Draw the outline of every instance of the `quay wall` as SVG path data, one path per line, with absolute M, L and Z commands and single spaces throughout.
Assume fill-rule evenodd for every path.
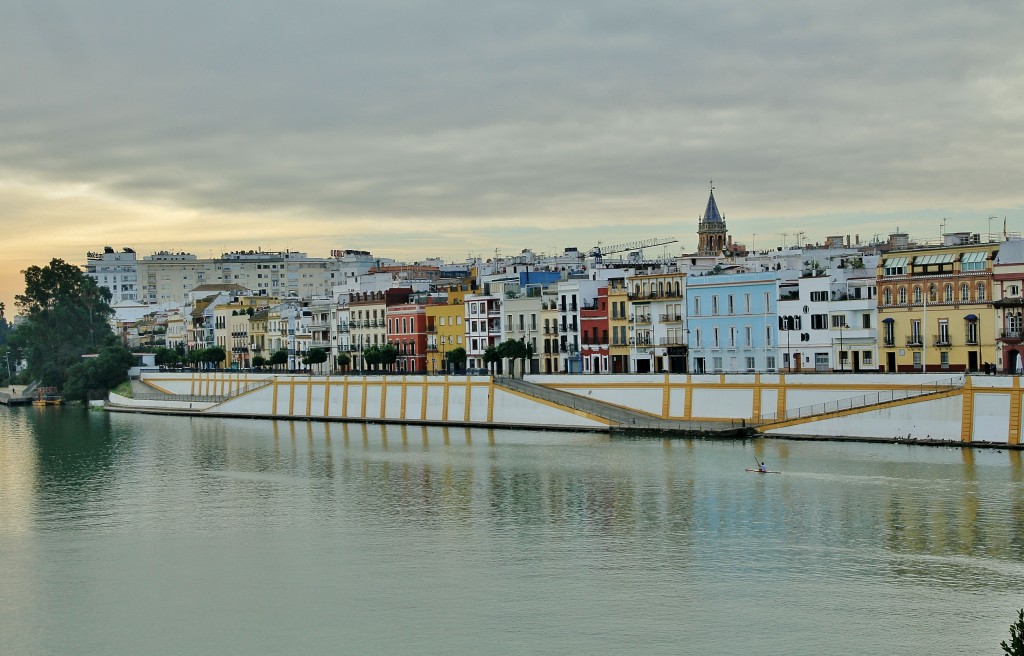
M 160 372 L 142 374 L 140 381 L 154 391 L 143 399 L 110 398 L 111 405 L 137 409 L 146 408 L 183 411 L 189 402 L 182 397 L 225 397 L 215 403 L 195 403 L 188 409 L 210 415 L 314 419 L 400 423 L 420 423 L 480 426 L 515 426 L 564 429 L 608 430 L 608 422 L 585 412 L 569 409 L 497 386 L 489 376 L 321 376 L 231 372 Z M 155 400 L 154 395 L 170 395 L 167 400 Z
M 757 427 L 796 409 L 869 397 L 905 399 L 902 404 L 873 409 L 857 408 L 829 418 L 802 421 L 798 424 L 775 429 L 765 426 L 765 435 L 802 435 L 992 443 L 1016 445 L 1023 444 L 1021 412 L 1024 393 L 1020 377 L 931 373 L 925 374 L 836 374 L 588 375 L 527 375 L 528 381 L 672 420 L 693 421 L 723 421 L 744 419 Z M 950 389 L 952 394 L 941 398 L 914 398 L 923 388 Z
M 977 442 L 1022 445 L 1024 390 L 1019 377 L 950 374 L 848 374 L 628 375 L 526 375 L 527 381 L 667 420 L 703 422 L 745 420 L 768 435 L 799 435 Z M 320 376 L 243 373 L 160 372 L 143 374 L 142 380 L 156 392 L 178 395 L 229 397 L 200 410 L 205 414 L 463 425 L 490 425 L 607 430 L 608 421 L 497 386 L 488 376 Z M 853 409 L 776 428 L 769 425 L 788 411 L 879 394 L 897 401 L 878 407 Z M 942 397 L 913 398 L 924 388 L 948 390 Z M 112 403 L 139 407 L 153 402 L 113 399 Z

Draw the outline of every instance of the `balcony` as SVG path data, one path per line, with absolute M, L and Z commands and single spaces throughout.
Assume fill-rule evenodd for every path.
M 891 336 L 883 337 L 883 345 L 887 347 L 895 347 L 895 338 Z
M 638 324 L 647 324 L 651 323 L 651 315 L 639 315 L 631 316 L 630 320 Z
M 1004 341 L 1020 341 L 1022 338 L 1022 332 L 1019 330 L 1003 330 L 1000 335 L 1000 339 Z
M 909 347 L 922 347 L 923 343 L 922 336 L 918 334 L 907 335 L 905 341 L 905 345 Z
M 944 335 L 940 334 L 941 335 L 933 335 L 932 345 L 936 347 L 949 347 L 951 344 L 948 334 Z
M 669 314 L 660 314 L 659 317 L 660 322 L 664 323 L 677 322 L 682 322 L 682 314 L 671 313 Z

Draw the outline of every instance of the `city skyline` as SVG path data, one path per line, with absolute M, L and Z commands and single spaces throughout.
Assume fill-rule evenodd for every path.
M 228 7 L 186 2 L 164 7 L 110 1 L 81 6 L 20 2 L 0 28 L 10 50 L 0 76 L 8 90 L 0 104 L 0 215 L 5 234 L 0 293 L 11 317 L 25 268 L 58 257 L 80 265 L 90 249 L 131 246 L 142 256 L 157 250 L 188 250 L 202 257 L 243 249 L 298 250 L 323 258 L 333 249 L 358 249 L 401 260 L 515 254 L 527 248 L 539 253 L 661 236 L 676 237 L 673 253 L 696 251 L 697 216 L 704 210 L 710 178 L 734 239 L 756 248 L 778 245 L 799 230 L 812 242 L 833 234 L 859 234 L 863 242 L 899 229 L 925 239 L 945 231 L 1019 232 L 1024 206 L 1019 178 L 1024 166 L 1024 58 L 1019 49 L 1024 10 L 1018 3 L 860 3 L 839 8 L 793 2 L 665 5 L 653 2 L 426 5 L 396 1 L 383 6 L 335 4 L 247 5 L 244 17 Z

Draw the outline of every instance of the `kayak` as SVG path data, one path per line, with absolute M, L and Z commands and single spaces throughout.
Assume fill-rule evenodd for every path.
M 759 469 L 748 468 L 744 471 L 752 473 L 771 474 L 781 474 L 781 471 L 763 471 Z

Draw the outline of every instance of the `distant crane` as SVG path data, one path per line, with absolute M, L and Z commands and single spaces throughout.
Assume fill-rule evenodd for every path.
M 678 242 L 677 238 L 666 237 L 662 238 L 653 238 L 604 247 L 600 242 L 587 253 L 595 259 L 595 264 L 601 264 L 603 256 L 623 252 L 636 251 L 651 247 L 669 244 Z

